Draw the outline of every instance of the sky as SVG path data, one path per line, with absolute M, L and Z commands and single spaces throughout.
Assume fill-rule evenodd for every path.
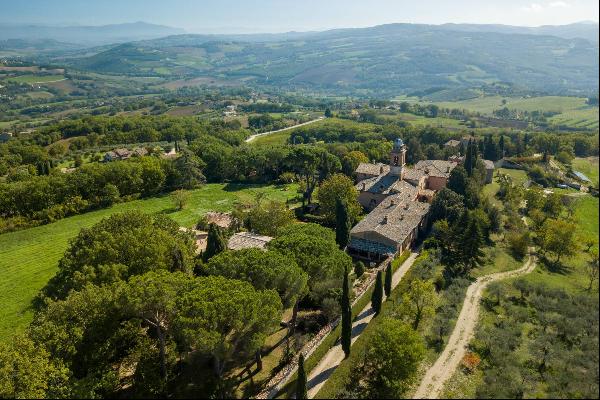
M 559 25 L 587 20 L 598 21 L 599 0 L 361 0 L 145 0 L 0 0 L 0 23 L 28 23 L 58 25 L 100 25 L 141 21 L 182 28 L 191 33 L 257 33 L 320 30 L 347 27 L 363 27 L 396 22 L 437 24 L 448 23 L 491 23 L 526 26 Z

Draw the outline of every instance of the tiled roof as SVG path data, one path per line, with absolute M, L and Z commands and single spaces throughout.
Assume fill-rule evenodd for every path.
M 421 178 L 425 176 L 425 175 L 424 171 L 412 168 L 406 167 L 408 168 L 404 168 L 404 179 L 411 181 L 418 182 Z
M 360 163 L 357 168 L 355 172 L 358 174 L 364 174 L 377 176 L 381 174 L 387 174 L 390 170 L 390 166 L 385 164 L 380 163 L 376 164 L 366 163 Z
M 460 141 L 452 139 L 445 143 L 444 146 L 453 147 L 458 147 L 461 143 Z
M 494 169 L 495 167 L 495 165 L 493 161 L 487 160 L 483 159 L 485 160 L 482 160 L 484 164 L 486 169 Z
M 416 188 L 408 182 L 401 180 L 396 176 L 388 174 L 366 179 L 360 182 L 356 186 L 357 190 L 365 192 L 390 195 L 393 194 L 406 192 L 412 194 L 414 198 L 416 195 Z
M 228 243 L 228 248 L 232 250 L 238 250 L 251 248 L 255 248 L 264 249 L 266 246 L 273 238 L 268 236 L 263 236 L 247 232 L 242 232 L 234 234 L 229 240 Z
M 409 193 L 401 193 L 387 198 L 372 211 L 351 230 L 351 234 L 368 233 L 376 233 L 385 237 L 398 244 L 403 243 L 406 238 L 420 223 L 429 210 L 430 204 L 416 201 Z
M 451 171 L 456 167 L 455 163 L 449 161 L 439 160 L 424 160 L 417 163 L 414 168 L 422 171 L 427 175 L 441 177 L 445 178 L 449 178 Z

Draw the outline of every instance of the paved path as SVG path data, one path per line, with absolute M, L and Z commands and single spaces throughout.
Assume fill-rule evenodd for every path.
M 520 269 L 487 275 L 479 278 L 468 288 L 464 302 L 455 327 L 449 339 L 446 347 L 434 364 L 427 372 L 412 399 L 436 399 L 440 396 L 445 383 L 454 373 L 464 356 L 469 342 L 473 336 L 478 317 L 480 301 L 484 290 L 492 282 L 530 273 L 535 269 L 536 263 L 535 257 L 531 254 L 534 250 L 530 248 L 528 259 Z
M 313 398 L 319 391 L 334 371 L 344 359 L 344 353 L 340 342 L 328 351 L 324 357 L 319 362 L 316 367 L 311 370 L 307 380 L 308 394 L 308 398 Z M 368 304 L 355 319 L 352 326 L 352 345 L 357 340 L 374 316 L 374 312 L 371 306 L 371 301 Z M 396 287 L 414 262 L 419 253 L 413 251 L 408 259 L 394 273 L 392 281 L 392 289 Z
M 285 131 L 314 123 L 322 120 L 326 117 L 319 117 L 319 118 L 307 122 L 292 126 L 277 130 L 252 135 L 245 140 L 246 143 L 249 143 L 255 140 L 256 138 L 269 135 L 276 133 Z

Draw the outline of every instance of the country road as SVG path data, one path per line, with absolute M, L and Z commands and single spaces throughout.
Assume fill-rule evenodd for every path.
M 344 359 L 344 353 L 341 346 L 341 342 L 334 345 L 311 371 L 307 379 L 308 397 L 313 399 L 331 375 Z M 357 340 L 374 316 L 374 312 L 370 301 L 352 323 L 352 345 Z M 395 272 L 392 278 L 392 289 L 396 287 L 412 265 L 419 254 L 418 252 L 413 252 Z
M 256 138 L 273 134 L 293 129 L 304 126 L 323 120 L 326 117 L 318 117 L 320 118 L 303 123 L 292 126 L 277 130 L 252 135 L 245 140 L 246 143 L 249 143 L 255 140 Z
M 463 305 L 454 329 L 443 352 L 427 372 L 412 399 L 437 399 L 441 394 L 445 383 L 454 373 L 464 356 L 468 345 L 473 336 L 478 319 L 480 302 L 483 292 L 490 283 L 512 277 L 528 274 L 535 270 L 536 262 L 532 247 L 530 248 L 528 259 L 521 268 L 515 270 L 492 274 L 478 278 L 474 283 L 469 286 Z

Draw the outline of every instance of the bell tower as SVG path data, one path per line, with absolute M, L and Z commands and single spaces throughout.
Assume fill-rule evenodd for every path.
M 401 138 L 397 138 L 394 142 L 393 148 L 390 154 L 390 175 L 396 176 L 402 179 L 403 175 L 403 169 L 405 165 L 406 155 L 407 149 L 403 142 Z

